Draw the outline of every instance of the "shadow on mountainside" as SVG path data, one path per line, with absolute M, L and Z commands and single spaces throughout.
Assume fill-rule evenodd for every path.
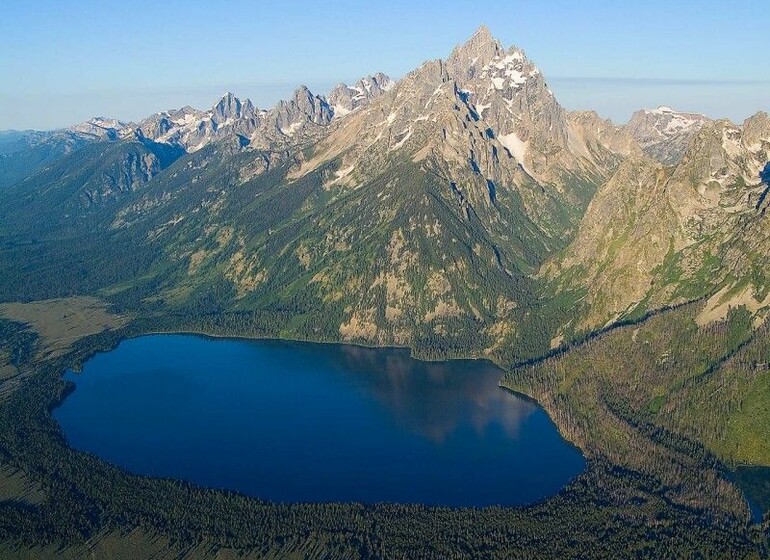
M 757 210 L 761 207 L 765 200 L 770 190 L 770 162 L 768 162 L 763 169 L 759 174 L 761 180 L 766 186 L 766 187 L 759 197 L 755 207 Z

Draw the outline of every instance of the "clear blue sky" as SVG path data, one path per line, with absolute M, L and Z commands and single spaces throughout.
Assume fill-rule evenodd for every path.
M 209 107 L 227 89 L 252 100 L 260 107 L 270 106 L 302 83 L 323 94 L 334 84 L 380 70 L 398 78 L 425 60 L 445 56 L 484 22 L 504 44 L 521 46 L 540 67 L 560 101 L 569 109 L 592 108 L 617 121 L 626 120 L 635 108 L 664 104 L 739 120 L 761 109 L 770 110 L 770 8 L 766 1 L 732 0 L 569 1 L 565 0 L 428 1 L 416 0 L 340 1 L 332 0 L 185 2 L 178 0 L 93 1 L 89 0 L 3 0 L 0 12 L 0 128 L 51 128 L 81 121 L 98 114 L 133 120 L 158 110 L 186 105 Z

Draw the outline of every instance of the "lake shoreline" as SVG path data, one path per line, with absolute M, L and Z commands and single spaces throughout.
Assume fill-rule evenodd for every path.
M 371 348 L 346 344 L 326 344 L 270 338 L 222 337 L 188 332 L 172 334 L 165 332 L 122 338 L 112 350 L 96 354 L 84 362 L 77 386 L 53 412 L 72 448 L 93 453 L 116 466 L 141 475 L 177 478 L 213 488 L 224 488 L 274 502 L 399 503 L 441 507 L 516 507 L 535 503 L 556 494 L 588 467 L 580 450 L 562 438 L 553 420 L 539 404 L 501 388 L 499 382 L 504 372 L 490 360 L 419 361 L 403 348 Z M 278 471 L 290 473 L 297 465 L 319 463 L 323 468 L 325 450 L 333 450 L 335 465 L 321 477 L 342 471 L 329 488 L 353 486 L 395 492 L 389 494 L 293 495 L 287 498 L 251 488 L 252 479 L 241 477 L 236 485 L 215 482 L 211 473 L 224 473 L 232 466 L 223 457 L 234 456 L 241 465 L 257 449 L 266 449 L 273 458 L 268 465 L 255 455 L 252 470 L 269 477 L 273 466 L 284 462 Z M 165 459 L 157 457 L 179 445 L 176 434 L 193 434 L 201 441 L 198 452 L 184 456 L 184 446 Z M 135 442 L 149 440 L 155 453 L 151 463 L 136 463 L 144 448 Z M 278 448 L 256 427 L 267 426 L 283 435 Z M 298 421 L 311 432 L 281 432 Z M 206 410 L 206 423 L 184 410 Z M 223 448 L 220 433 L 240 444 Z M 209 454 L 198 471 L 190 464 Z M 173 428 L 169 423 L 181 414 L 184 421 Z M 463 471 L 462 481 L 478 481 L 464 485 L 453 479 Z M 179 470 L 178 463 L 184 462 L 191 475 Z M 269 491 L 284 483 L 278 477 Z M 106 386 L 98 376 L 111 380 Z

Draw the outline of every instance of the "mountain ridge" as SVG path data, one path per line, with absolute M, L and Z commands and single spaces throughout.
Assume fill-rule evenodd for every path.
M 228 92 L 208 111 L 186 108 L 158 113 L 134 124 L 99 117 L 66 132 L 86 136 L 97 146 L 113 144 L 110 157 L 91 161 L 89 153 L 107 154 L 104 147 L 70 154 L 10 189 L 9 220 L 25 232 L 31 207 L 43 213 L 52 236 L 60 227 L 75 232 L 91 222 L 119 241 L 153 249 L 158 260 L 130 290 L 140 294 L 154 285 L 160 299 L 175 308 L 187 308 L 215 286 L 222 309 L 245 309 L 279 305 L 282 297 L 299 292 L 311 316 L 315 305 L 339 306 L 330 316 L 338 323 L 323 336 L 363 342 L 413 344 L 416 336 L 434 338 L 452 327 L 462 334 L 480 323 L 488 339 L 477 350 L 527 345 L 525 329 L 541 330 L 531 321 L 545 321 L 549 341 L 569 338 L 572 329 L 592 329 L 640 309 L 683 301 L 673 295 L 717 248 L 695 250 L 698 211 L 709 212 L 714 223 L 725 219 L 720 203 L 736 205 L 739 188 L 726 186 L 731 180 L 751 185 L 765 140 L 762 115 L 746 121 L 746 146 L 708 138 L 743 134 L 733 125 L 664 108 L 641 113 L 627 125 L 617 125 L 591 111 L 568 111 L 559 104 L 540 70 L 518 46 L 503 47 L 484 25 L 443 59 L 428 60 L 396 82 L 379 72 L 321 97 L 300 85 L 291 98 L 266 111 Z M 612 262 L 620 246 L 646 270 L 621 281 L 631 268 Z M 60 203 L 49 208 L 36 190 L 38 182 L 51 183 Z M 589 307 L 578 324 L 568 319 L 571 303 L 556 303 L 563 296 Z M 684 275 L 671 268 L 673 260 L 687 262 Z M 719 184 L 696 193 L 686 184 Z M 716 281 L 691 291 L 705 297 Z M 748 195 L 756 202 L 763 194 L 755 184 Z M 667 289 L 660 275 L 677 276 Z M 141 296 L 130 305 L 144 307 L 149 300 Z M 532 313 L 546 300 L 547 313 Z M 306 272 L 293 280 L 292 266 Z M 647 187 L 634 191 L 632 186 L 641 179 Z M 481 297 L 467 296 L 481 286 Z M 615 239 L 620 230 L 632 237 Z M 735 196 L 716 193 L 723 187 Z

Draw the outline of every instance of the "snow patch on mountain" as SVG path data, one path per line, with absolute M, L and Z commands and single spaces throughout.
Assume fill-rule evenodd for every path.
M 125 138 L 131 135 L 135 125 L 115 119 L 98 116 L 91 119 L 85 122 L 72 126 L 68 130 L 99 139 L 114 140 Z
M 523 168 L 525 165 L 525 160 L 528 146 L 526 142 L 522 141 L 515 132 L 498 136 L 500 143 L 506 148 Z
M 401 148 L 411 137 L 413 133 L 413 131 L 410 126 L 410 128 L 405 131 L 404 130 L 405 134 L 401 140 L 391 147 L 391 151 L 397 150 Z
M 494 88 L 498 90 L 506 89 L 506 85 L 511 88 L 516 89 L 525 84 L 530 77 L 539 74 L 539 70 L 533 65 L 527 61 L 522 51 L 515 48 L 503 56 L 498 55 L 489 63 L 482 67 L 481 78 L 490 80 Z

